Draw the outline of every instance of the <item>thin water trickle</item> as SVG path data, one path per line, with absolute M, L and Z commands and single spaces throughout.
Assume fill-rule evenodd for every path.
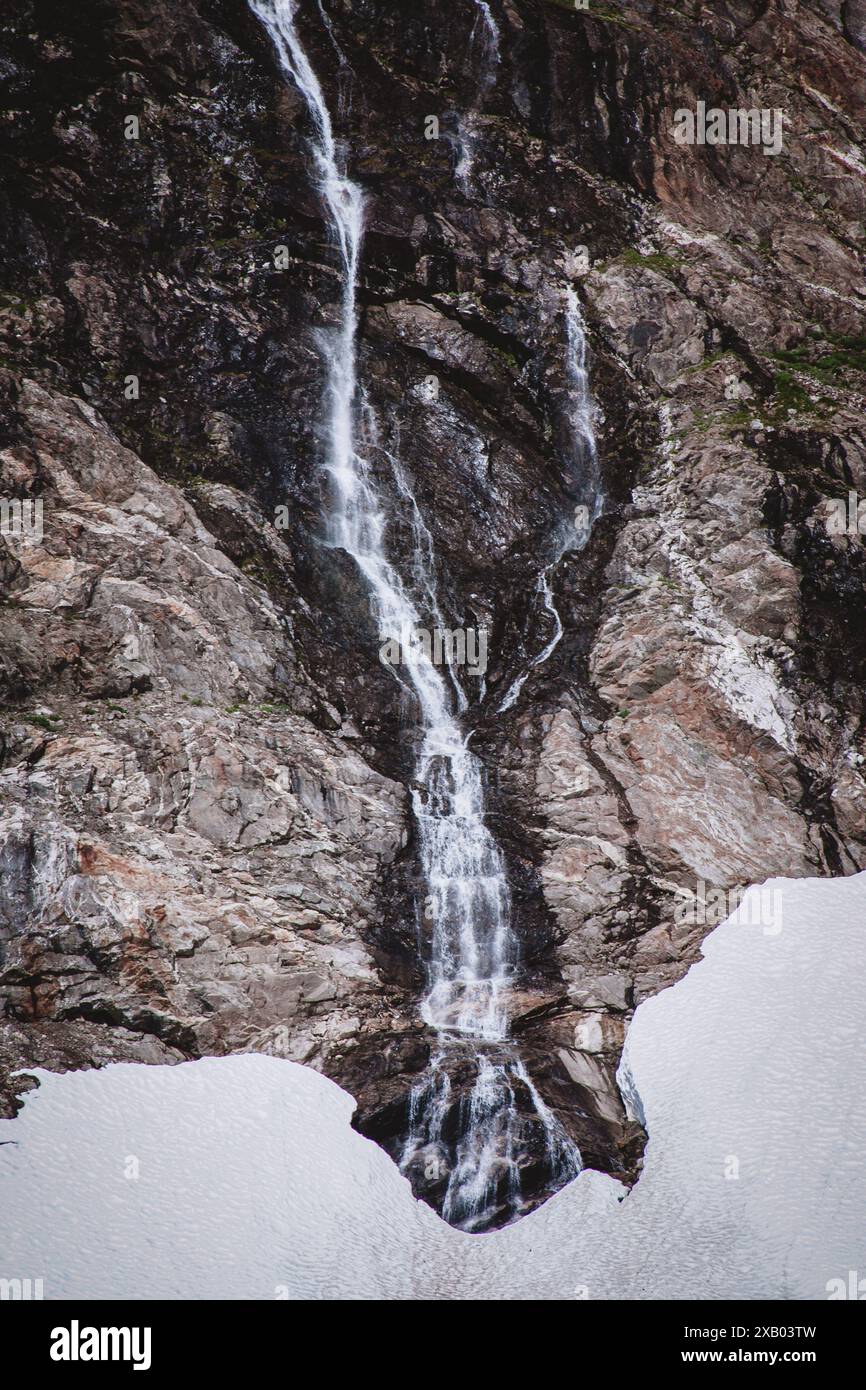
M 570 285 L 564 292 L 564 308 L 566 355 L 566 378 L 568 389 L 568 425 L 571 444 L 571 458 L 567 472 L 585 500 L 576 509 L 574 526 L 561 528 L 553 558 L 540 573 L 536 586 L 545 612 L 552 621 L 553 629 L 550 638 L 510 686 L 498 708 L 499 714 L 514 706 L 530 674 L 547 661 L 560 642 L 564 629 L 554 598 L 551 576 L 565 552 L 582 550 L 589 541 L 594 523 L 603 512 L 604 502 L 594 424 L 595 408 L 589 385 L 586 334 L 578 296 Z
M 470 52 L 479 54 L 479 69 L 478 85 L 474 105 L 479 108 L 495 83 L 497 71 L 501 60 L 499 28 L 487 0 L 475 0 L 477 14 L 470 36 Z M 475 119 L 473 113 L 467 111 L 459 117 L 457 138 L 458 154 L 455 175 L 459 187 L 468 195 L 471 191 L 475 159 L 476 137 Z
M 569 405 L 568 412 L 573 454 L 572 474 L 579 482 L 583 494 L 586 513 L 586 532 L 578 537 L 579 543 L 586 544 L 593 524 L 604 511 L 604 495 L 599 465 L 595 426 L 596 407 L 591 393 L 587 365 L 587 343 L 585 326 L 577 293 L 571 285 L 565 289 L 565 320 L 567 351 L 566 365 Z
M 515 1215 L 522 1211 L 520 1130 L 530 1121 L 543 1136 L 541 1146 L 552 1178 L 563 1180 L 579 1170 L 580 1155 L 538 1095 L 508 1035 L 506 996 L 519 961 L 511 918 L 511 897 L 501 853 L 486 824 L 482 767 L 459 724 L 460 700 L 453 671 L 440 672 L 420 644 L 403 647 L 404 673 L 417 699 L 421 737 L 412 795 L 426 895 L 422 915 L 429 927 L 428 987 L 420 1012 L 438 1039 L 430 1067 L 412 1091 L 401 1168 L 410 1172 L 422 1156 L 441 1150 L 436 1162 L 445 1161 L 444 1130 L 457 1128 L 447 1144 L 447 1182 L 442 1208 L 445 1218 L 468 1229 L 481 1228 L 489 1205 Z M 389 557 L 388 501 L 378 488 L 369 457 L 378 446 L 375 413 L 358 384 L 356 340 L 358 275 L 363 239 L 365 203 L 363 192 L 345 173 L 323 92 L 295 29 L 296 0 L 249 0 L 272 40 L 284 73 L 303 95 L 313 127 L 311 150 L 315 176 L 342 269 L 342 295 L 338 326 L 320 339 L 325 375 L 326 472 L 332 489 L 327 531 L 328 543 L 349 553 L 366 579 L 380 632 L 396 634 L 421 628 L 425 611 L 438 613 L 432 540 L 399 462 L 390 457 L 397 494 L 409 506 L 413 543 L 412 570 L 404 580 Z M 449 1070 L 457 1062 L 475 1074 L 455 1102 Z M 485 25 L 493 24 L 488 5 L 480 3 Z

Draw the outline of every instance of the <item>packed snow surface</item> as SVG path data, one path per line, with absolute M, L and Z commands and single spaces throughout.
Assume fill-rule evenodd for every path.
M 44 1279 L 45 1298 L 234 1298 L 826 1298 L 828 1281 L 866 1273 L 866 1057 L 863 1002 L 866 982 L 866 873 L 840 880 L 774 880 L 782 906 L 772 922 L 745 902 L 704 944 L 705 957 L 680 983 L 639 1007 L 630 1031 L 621 1079 L 644 1113 L 650 1136 L 643 1175 L 631 1194 L 609 1177 L 586 1171 L 533 1214 L 503 1231 L 475 1237 L 452 1230 L 420 1202 L 385 1153 L 350 1129 L 352 1098 L 321 1075 L 287 1061 L 252 1055 L 157 1067 L 122 1065 L 60 1076 L 43 1072 L 18 1118 L 0 1123 L 0 1278 Z

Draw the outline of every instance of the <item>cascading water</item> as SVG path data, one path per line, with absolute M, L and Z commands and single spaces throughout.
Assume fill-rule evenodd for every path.
M 480 106 L 484 98 L 495 82 L 496 72 L 500 62 L 500 38 L 499 29 L 487 0 L 475 0 L 477 13 L 470 40 L 470 50 L 481 49 L 480 74 L 475 102 L 475 106 Z M 476 134 L 471 112 L 460 117 L 458 124 L 458 145 L 459 155 L 455 171 L 457 183 L 467 195 L 471 188 L 475 152 Z
M 559 1185 L 580 1168 L 579 1152 L 541 1099 L 508 1037 L 506 995 L 518 962 L 511 922 L 511 897 L 501 854 L 485 823 L 483 772 L 454 713 L 453 672 L 441 674 L 422 645 L 410 643 L 403 648 L 404 670 L 420 711 L 420 746 L 412 796 L 427 894 L 423 915 L 430 937 L 428 990 L 420 1012 L 438 1040 L 428 1072 L 412 1091 L 401 1168 L 415 1174 L 420 1163 L 440 1179 L 442 1214 L 453 1223 L 473 1230 L 511 1218 L 524 1209 L 523 1170 L 527 1165 L 527 1131 L 533 1131 L 534 1167 L 542 1166 L 549 1185 Z M 358 386 L 356 349 L 357 283 L 364 226 L 364 199 L 361 189 L 344 173 L 322 90 L 295 29 L 296 0 L 249 0 L 270 36 L 285 74 L 303 95 L 313 126 L 312 151 L 317 182 L 343 272 L 339 325 L 320 341 L 326 372 L 327 471 L 332 495 L 327 540 L 350 555 L 366 579 L 381 632 L 395 634 L 418 629 L 424 610 L 437 612 L 431 539 L 400 467 L 392 458 L 397 493 L 409 503 L 414 541 L 413 572 L 406 583 L 388 558 L 385 504 L 378 491 L 368 457 L 377 447 L 374 411 Z M 486 21 L 493 22 L 487 4 L 480 4 Z
M 550 574 L 560 557 L 555 560 L 540 573 L 535 590 L 541 595 L 544 608 L 553 621 L 553 633 L 547 643 L 530 661 L 527 667 L 512 683 L 498 708 L 498 713 L 503 713 L 515 704 L 525 683 L 532 671 L 546 662 L 559 643 L 563 634 L 563 624 L 554 600 Z
M 594 425 L 595 406 L 589 386 L 586 333 L 578 297 L 573 287 L 568 286 L 564 294 L 567 353 L 566 371 L 569 401 L 569 422 L 574 462 L 572 472 L 582 490 L 584 498 L 582 524 L 576 527 L 578 535 L 578 549 L 587 543 L 593 525 L 603 511 L 604 502 Z
M 564 291 L 564 310 L 566 351 L 566 378 L 568 386 L 568 419 L 572 457 L 570 473 L 584 500 L 576 507 L 573 527 L 564 527 L 558 532 L 555 555 L 539 575 L 536 588 L 541 597 L 545 611 L 553 621 L 553 634 L 522 673 L 512 682 L 498 708 L 500 714 L 513 706 L 532 671 L 545 663 L 558 645 L 564 630 L 554 599 L 551 576 L 566 550 L 581 550 L 588 543 L 594 523 L 603 511 L 604 503 L 593 418 L 595 409 L 589 386 L 585 328 L 576 291 L 570 286 Z

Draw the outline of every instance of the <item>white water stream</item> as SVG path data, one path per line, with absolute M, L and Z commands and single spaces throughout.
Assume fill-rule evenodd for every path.
M 595 409 L 589 385 L 585 327 L 576 291 L 570 286 L 564 291 L 564 313 L 566 333 L 566 377 L 568 384 L 568 417 L 571 440 L 571 475 L 580 482 L 586 500 L 576 508 L 574 526 L 563 530 L 555 556 L 539 575 L 537 586 L 545 611 L 553 621 L 553 632 L 548 641 L 512 683 L 499 706 L 498 712 L 502 713 L 514 705 L 529 675 L 547 661 L 561 640 L 564 629 L 554 598 L 551 576 L 566 550 L 581 550 L 589 540 L 593 525 L 603 511 L 604 503 L 593 418 Z
M 474 104 L 480 107 L 486 95 L 493 87 L 500 62 L 500 38 L 499 29 L 487 0 L 474 0 L 477 12 L 470 39 L 470 48 L 473 53 L 480 52 L 478 87 Z M 462 114 L 458 123 L 458 158 L 455 170 L 455 176 L 462 191 L 468 195 L 471 190 L 475 156 L 476 132 L 474 117 L 471 112 Z
M 482 766 L 469 749 L 458 717 L 466 702 L 455 692 L 453 671 L 440 672 L 422 645 L 409 643 L 403 649 L 404 673 L 417 699 L 421 740 L 411 797 L 427 894 L 422 916 L 429 932 L 428 988 L 420 1012 L 438 1039 L 428 1072 L 413 1090 L 401 1167 L 442 1162 L 447 1178 L 443 1215 L 470 1230 L 480 1225 L 492 1203 L 516 1213 L 521 1209 L 520 1101 L 543 1131 L 549 1170 L 564 1177 L 579 1171 L 579 1153 L 540 1098 L 509 1038 L 504 997 L 518 960 L 511 924 L 511 897 L 501 854 L 486 825 Z M 342 270 L 342 297 L 337 328 L 321 338 L 325 378 L 326 471 L 332 488 L 327 540 L 351 555 L 366 580 L 381 633 L 398 634 L 420 628 L 425 610 L 436 609 L 432 540 L 398 461 L 391 459 L 398 496 L 410 504 L 414 545 L 411 574 L 404 580 L 389 557 L 388 499 L 378 491 L 369 456 L 378 446 L 374 411 L 358 383 L 356 342 L 358 277 L 363 239 L 365 203 L 362 189 L 347 176 L 320 84 L 295 28 L 296 0 L 250 0 L 251 7 L 270 34 L 285 76 L 302 94 L 313 126 L 311 148 L 315 178 Z M 474 1080 L 453 1102 L 451 1074 L 455 1065 L 471 1067 Z M 456 1104 L 460 1112 L 447 1159 L 442 1141 Z M 493 24 L 488 5 L 480 4 L 484 23 Z

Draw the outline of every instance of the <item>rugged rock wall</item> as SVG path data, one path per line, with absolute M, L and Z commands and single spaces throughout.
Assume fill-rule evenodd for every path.
M 379 465 L 398 455 L 433 535 L 450 622 L 490 627 L 490 671 L 470 716 L 488 771 L 492 827 L 507 857 L 527 969 L 513 1024 L 538 1085 L 598 1167 L 633 1172 L 638 1147 L 612 1079 L 633 1006 L 683 973 L 719 912 L 683 911 L 683 896 L 778 875 L 843 874 L 865 866 L 863 537 L 833 533 L 832 499 L 866 495 L 862 413 L 866 352 L 863 12 L 855 3 L 594 4 L 580 12 L 564 0 L 490 0 L 499 53 L 485 45 L 476 0 L 301 0 L 300 25 L 370 207 L 362 278 L 361 373 L 380 417 Z M 332 323 L 340 284 L 311 181 L 303 105 L 280 79 L 263 32 L 240 0 L 84 0 L 76 6 L 32 0 L 4 29 L 2 248 L 2 495 L 43 500 L 44 539 L 1 535 L 4 645 L 0 1061 L 62 1067 L 265 1048 L 324 1069 L 360 1097 L 359 1125 L 393 1146 L 410 1081 L 430 1055 L 415 1009 L 424 974 L 416 913 L 417 869 L 407 804 L 413 712 L 380 662 L 365 589 L 344 557 L 321 546 L 320 333 Z M 607 509 L 584 552 L 567 551 L 552 576 L 566 636 L 505 714 L 495 714 L 506 688 L 551 634 L 535 581 L 581 491 L 570 467 L 564 291 L 577 289 L 589 331 Z M 784 148 L 678 145 L 673 112 L 697 104 L 782 110 Z

